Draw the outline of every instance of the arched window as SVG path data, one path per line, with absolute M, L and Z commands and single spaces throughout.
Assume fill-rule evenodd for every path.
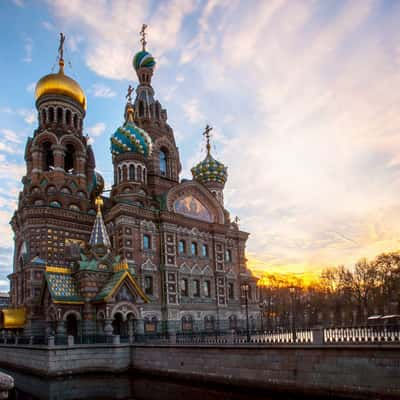
M 75 150 L 73 146 L 74 145 L 68 144 L 66 147 L 66 151 L 64 161 L 64 170 L 68 173 L 73 173 L 74 171 L 74 156 Z
M 73 121 L 74 128 L 77 129 L 78 127 L 78 118 L 77 114 L 74 114 Z
M 49 109 L 49 122 L 52 123 L 54 122 L 54 109 L 55 108 L 51 107 Z
M 122 175 L 123 181 L 126 181 L 128 177 L 127 174 L 127 166 L 125 165 L 123 165 L 122 170 Z
M 46 111 L 44 108 L 41 113 L 42 115 L 42 124 L 46 124 Z
M 142 117 L 144 116 L 144 106 L 143 101 L 140 100 L 139 103 L 139 116 Z
M 142 173 L 143 177 L 142 181 L 145 182 L 146 173 L 146 169 L 144 167 Z
M 160 174 L 163 176 L 166 176 L 167 172 L 167 159 L 166 154 L 164 150 L 160 150 L 159 157 Z
M 64 122 L 62 121 L 63 117 L 63 111 L 61 107 L 58 107 L 57 110 L 57 120 L 56 122 L 60 123 Z
M 43 145 L 43 162 L 44 160 L 43 167 L 44 171 L 48 171 L 51 170 L 51 167 L 54 167 L 54 158 L 52 148 L 51 150 L 52 144 L 49 142 L 45 142 Z
M 71 125 L 72 115 L 70 110 L 67 110 L 66 113 L 66 123 L 69 127 Z
M 140 181 L 141 179 L 142 171 L 142 167 L 139 165 L 137 168 L 137 180 Z
M 118 182 L 119 184 L 122 180 L 122 171 L 120 167 L 118 167 Z
M 132 163 L 129 167 L 129 180 L 134 180 L 135 178 L 135 167 Z

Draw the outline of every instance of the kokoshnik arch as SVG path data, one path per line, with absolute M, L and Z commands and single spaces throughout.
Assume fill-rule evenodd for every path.
M 59 52 L 59 71 L 45 76 L 38 81 L 35 94 L 38 113 L 38 127 L 27 141 L 25 150 L 26 170 L 17 208 L 11 222 L 15 237 L 15 246 L 13 272 L 9 276 L 11 283 L 11 309 L 4 312 L 3 328 L 24 329 L 26 334 L 77 334 L 78 329 L 85 334 L 124 334 L 143 331 L 214 329 L 217 320 L 227 321 L 217 328 L 236 329 L 245 316 L 241 290 L 243 283 L 248 285 L 250 323 L 257 318 L 256 279 L 246 267 L 245 248 L 248 233 L 239 230 L 237 221 L 232 221 L 224 205 L 223 192 L 227 177 L 227 168 L 210 154 L 210 127 L 206 127 L 207 157 L 192 168 L 193 180 L 178 180 L 181 169 L 180 157 L 172 129 L 167 122 L 167 112 L 156 98 L 151 82 L 156 62 L 146 48 L 145 34 L 142 28 L 142 48 L 132 59 L 139 82 L 132 100 L 133 88 L 129 86 L 123 124 L 111 135 L 111 148 L 114 172 L 114 180 L 109 198 L 103 195 L 104 180 L 95 169 L 95 157 L 91 146 L 82 132 L 86 109 L 86 98 L 81 86 L 64 73 L 63 47 L 65 38 L 61 33 Z

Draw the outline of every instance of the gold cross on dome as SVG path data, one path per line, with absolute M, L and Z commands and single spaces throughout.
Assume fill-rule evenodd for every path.
M 211 127 L 207 124 L 203 133 L 203 135 L 206 139 L 207 144 L 206 142 L 207 153 L 210 154 L 210 150 L 211 148 L 210 144 L 210 140 L 211 136 L 210 133 L 213 128 Z
M 95 204 L 97 208 L 97 213 L 99 214 L 101 213 L 101 209 L 103 205 L 103 201 L 101 197 L 99 196 L 98 196 L 95 201 Z
M 58 51 L 59 57 L 60 62 L 62 60 L 63 60 L 64 47 L 65 37 L 65 36 L 61 31 L 60 35 L 60 39 Z
M 143 24 L 140 33 L 141 38 L 140 41 L 142 45 L 142 50 L 145 51 L 145 48 L 147 43 L 146 38 L 146 34 L 148 34 L 144 31 L 146 30 L 148 26 L 147 24 Z

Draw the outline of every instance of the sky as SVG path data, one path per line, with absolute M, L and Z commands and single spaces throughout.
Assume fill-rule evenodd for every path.
M 131 59 L 140 48 L 139 33 L 142 23 L 148 24 L 147 48 L 156 59 L 157 67 L 152 81 L 157 97 L 168 112 L 168 121 L 174 130 L 183 166 L 181 178 L 190 178 L 190 168 L 206 155 L 201 133 L 207 123 L 213 126 L 213 155 L 228 166 L 228 180 L 225 191 L 225 204 L 232 216 L 239 216 L 241 229 L 251 233 L 247 247 L 249 266 L 258 270 L 313 274 L 328 266 L 343 264 L 349 266 L 362 257 L 372 258 L 380 252 L 398 250 L 400 233 L 400 1 L 338 0 L 303 1 L 279 0 L 165 0 L 159 1 L 107 0 L 0 0 L 0 291 L 8 288 L 7 276 L 12 270 L 13 237 L 8 223 L 15 208 L 25 168 L 23 154 L 26 140 L 37 126 L 34 92 L 36 82 L 55 68 L 60 31 L 66 35 L 66 73 L 77 80 L 86 93 L 88 106 L 84 129 L 93 143 L 98 170 L 105 176 L 107 186 L 111 185 L 112 170 L 109 137 L 122 122 L 126 90 L 129 84 L 138 85 Z

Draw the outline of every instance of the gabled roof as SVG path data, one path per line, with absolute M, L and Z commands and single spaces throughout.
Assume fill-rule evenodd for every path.
M 144 302 L 148 302 L 149 300 L 135 280 L 131 273 L 127 270 L 121 270 L 116 272 L 112 275 L 110 279 L 92 301 L 96 302 L 109 300 L 111 298 L 121 285 L 121 283 L 125 280 L 129 281 L 135 289 L 136 293 L 142 298 Z

